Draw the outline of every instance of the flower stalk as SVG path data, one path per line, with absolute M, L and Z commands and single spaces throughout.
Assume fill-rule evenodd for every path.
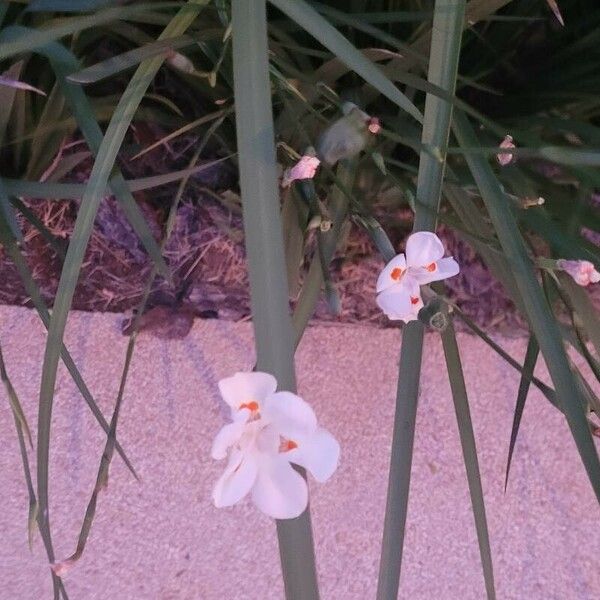
M 294 338 L 290 312 L 279 201 L 269 75 L 265 0 L 235 0 L 232 4 L 234 85 L 240 178 L 246 248 L 248 261 L 252 311 L 258 370 L 274 374 L 282 390 L 294 392 L 296 388 L 294 364 Z M 276 521 L 286 598 L 290 600 L 314 600 L 319 598 L 310 515 L 308 507 L 298 518 Z
M 389 477 L 377 593 L 377 600 L 396 600 L 398 593 L 407 511 L 423 344 L 424 326 L 419 320 L 409 322 L 403 331 Z M 413 231 L 432 231 L 435 227 L 444 174 L 446 150 L 449 136 L 452 105 L 438 97 L 427 93 L 421 144 L 439 151 L 442 161 L 434 159 L 431 154 L 421 151 L 417 187 L 417 208 Z M 451 94 L 455 91 L 465 7 L 465 0 L 436 0 L 434 15 L 428 79 Z

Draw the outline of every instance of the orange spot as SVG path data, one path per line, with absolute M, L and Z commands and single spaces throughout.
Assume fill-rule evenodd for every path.
M 393 280 L 397 281 L 401 278 L 403 273 L 403 269 L 396 267 L 391 271 L 391 275 L 390 275 Z
M 437 264 L 434 262 L 431 263 L 425 267 L 427 271 L 432 272 L 434 272 L 437 268 Z
M 239 408 L 239 410 L 246 408 L 250 410 L 252 412 L 258 411 L 259 407 L 258 403 L 255 401 L 249 401 L 251 402 L 241 404 Z
M 415 305 L 419 303 L 419 298 L 417 297 L 411 297 L 410 299 L 412 304 Z
M 279 449 L 280 452 L 287 452 L 292 450 L 298 447 L 298 444 L 294 441 L 292 440 L 282 439 Z

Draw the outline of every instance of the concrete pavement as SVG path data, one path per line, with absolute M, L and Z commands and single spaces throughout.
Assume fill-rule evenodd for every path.
M 210 489 L 224 466 L 209 458 L 210 443 L 224 420 L 216 385 L 220 378 L 253 366 L 253 354 L 250 324 L 199 320 L 184 340 L 164 340 L 142 334 L 138 340 L 119 427 L 119 438 L 142 477 L 141 484 L 133 479 L 117 456 L 114 460 L 108 489 L 102 494 L 85 555 L 65 578 L 71 600 L 266 600 L 283 598 L 274 523 L 245 502 L 231 509 L 215 510 L 210 501 Z M 508 493 L 503 493 L 503 475 L 518 380 L 516 372 L 475 337 L 460 334 L 459 343 L 464 364 L 480 458 L 499 600 L 592 600 L 600 597 L 600 542 L 597 505 L 564 420 L 536 391 L 531 394 L 525 411 Z M 323 600 L 362 600 L 374 598 L 386 489 L 400 332 L 363 326 L 316 326 L 309 328 L 296 357 L 300 392 L 315 408 L 321 423 L 336 435 L 342 445 L 342 465 L 328 484 L 310 484 L 319 574 Z M 435 334 L 427 335 L 400 598 L 415 600 L 481 600 L 485 594 L 457 429 L 439 340 Z M 104 438 L 62 365 L 56 393 L 51 452 L 51 518 L 57 556 L 72 554 L 95 476 Z M 30 554 L 26 535 L 27 501 L 15 432 L 5 393 L 0 389 L 0 600 L 40 600 L 52 597 L 50 579 L 39 535 Z M 72 313 L 66 342 L 105 415 L 110 415 L 116 395 L 127 339 L 120 334 L 120 315 Z M 11 377 L 35 435 L 37 403 L 45 333 L 34 311 L 0 306 L 0 340 Z M 498 339 L 513 356 L 522 360 L 526 341 L 518 339 Z

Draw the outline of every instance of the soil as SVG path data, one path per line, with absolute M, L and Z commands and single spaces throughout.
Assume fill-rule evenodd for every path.
M 233 167 L 221 163 L 191 177 L 177 212 L 174 228 L 164 253 L 173 277 L 172 286 L 159 277 L 155 280 L 141 327 L 163 337 L 181 337 L 187 334 L 195 317 L 243 320 L 250 318 L 249 288 L 244 252 L 241 214 L 235 202 L 230 202 L 237 179 Z M 129 332 L 135 308 L 139 305 L 152 265 L 115 199 L 107 196 L 101 203 L 73 302 L 73 308 L 81 310 L 123 312 L 131 315 L 123 323 L 123 333 Z M 440 232 L 449 252 L 461 264 L 461 274 L 446 281 L 449 294 L 463 310 L 484 329 L 514 335 L 523 331 L 524 324 L 502 287 L 489 272 L 473 249 L 442 226 Z M 382 315 L 374 301 L 374 284 L 382 263 L 366 234 L 360 228 L 352 227 L 344 253 L 336 256 L 331 265 L 331 273 L 341 299 L 340 315 L 332 315 L 324 298 L 318 303 L 315 318 L 321 321 L 352 322 L 369 322 L 381 327 L 397 326 Z M 52 306 L 60 275 L 61 257 L 29 222 L 21 217 L 20 223 L 24 236 L 22 250 L 47 303 Z M 141 177 L 186 167 L 188 151 L 194 140 L 183 138 L 173 145 L 147 154 L 138 161 L 122 160 L 121 167 L 127 177 Z M 53 235 L 59 248 L 65 249 L 74 226 L 79 201 L 22 200 Z M 167 214 L 177 188 L 177 183 L 134 195 L 157 240 L 161 237 Z M 0 246 L 0 303 L 30 305 L 30 300 L 13 265 Z M 389 233 L 399 252 L 403 247 L 403 241 L 410 230 L 410 211 L 401 211 L 395 222 L 400 224 Z M 91 169 L 91 159 L 79 165 L 68 179 L 84 183 Z M 133 128 L 134 135 L 147 135 L 146 125 Z

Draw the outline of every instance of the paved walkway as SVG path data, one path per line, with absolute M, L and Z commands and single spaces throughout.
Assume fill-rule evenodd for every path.
M 114 461 L 108 490 L 101 495 L 85 558 L 66 577 L 71 600 L 266 600 L 282 598 L 274 524 L 246 503 L 224 511 L 211 506 L 210 491 L 223 466 L 209 459 L 210 442 L 223 421 L 215 384 L 222 377 L 252 366 L 251 326 L 220 321 L 197 321 L 187 339 L 169 342 L 143 334 L 139 338 L 120 423 L 120 439 L 143 479 L 136 484 L 119 459 Z M 459 335 L 482 468 L 499 600 L 591 600 L 600 598 L 600 544 L 598 509 L 564 421 L 537 392 L 532 394 L 526 408 L 508 494 L 503 494 L 503 474 L 518 379 L 514 371 L 475 337 Z M 389 455 L 399 337 L 398 330 L 383 331 L 364 326 L 316 326 L 309 329 L 299 351 L 297 366 L 302 395 L 313 404 L 322 423 L 338 436 L 342 447 L 342 465 L 330 483 L 312 486 L 312 504 L 320 580 L 323 600 L 367 600 L 374 597 Z M 405 553 L 400 598 L 415 600 L 481 600 L 485 595 L 455 420 L 439 341 L 435 335 L 427 335 Z M 51 516 L 57 554 L 63 558 L 74 550 L 81 521 L 96 473 L 103 437 L 62 366 L 55 401 L 51 455 Z M 26 538 L 27 500 L 14 429 L 3 388 L 0 393 L 0 600 L 46 600 L 52 590 L 41 542 L 37 537 L 31 554 Z M 105 414 L 111 413 L 127 341 L 119 331 L 119 315 L 74 313 L 69 322 L 67 344 Z M 45 331 L 34 313 L 25 309 L 0 307 L 0 337 L 9 372 L 34 429 Z M 524 340 L 498 340 L 519 360 L 524 354 Z

